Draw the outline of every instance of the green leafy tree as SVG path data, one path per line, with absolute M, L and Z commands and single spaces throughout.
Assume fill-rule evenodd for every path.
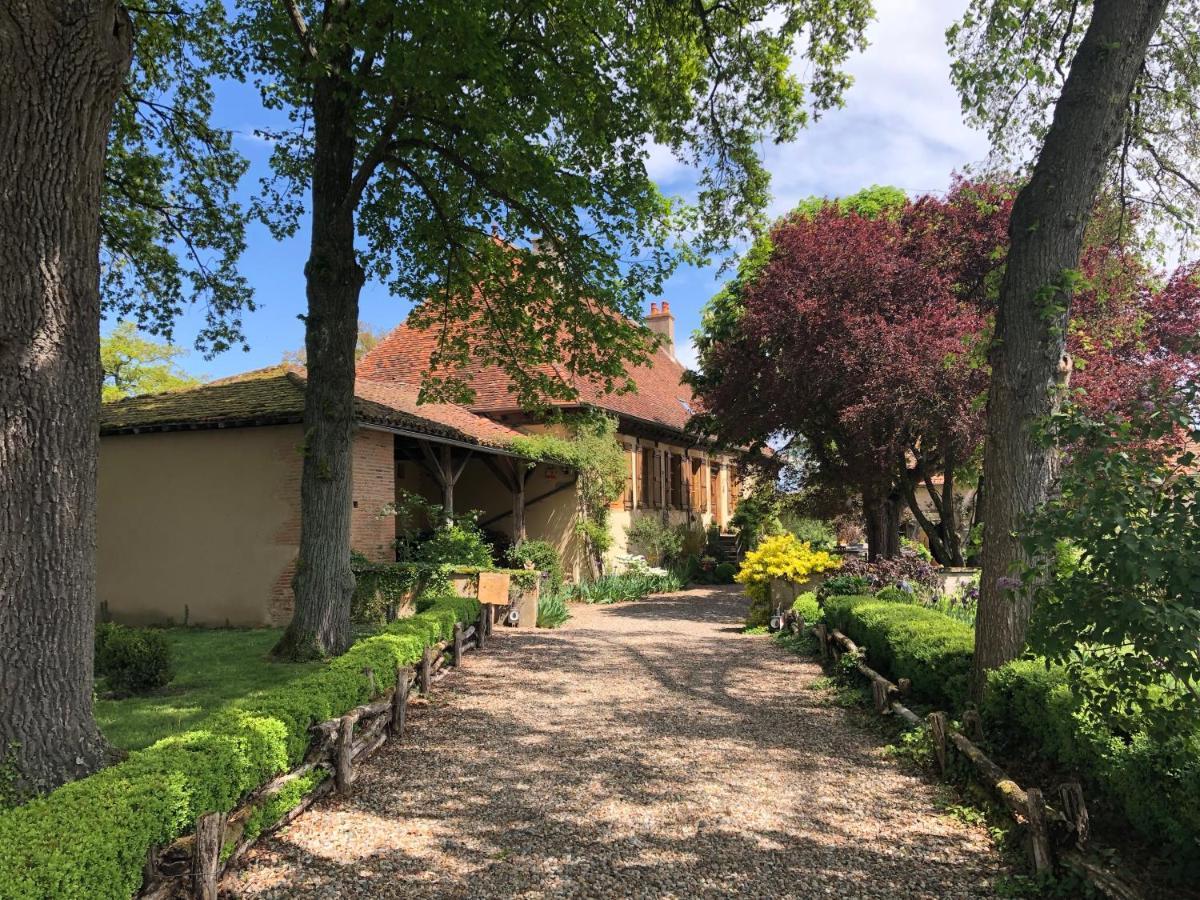
M 169 343 L 151 340 L 140 334 L 133 322 L 121 322 L 100 341 L 100 358 L 103 375 L 102 400 L 109 401 L 123 397 L 185 389 L 201 383 L 200 379 L 189 374 L 180 367 L 177 360 L 187 354 L 187 350 Z
M 1128 416 L 1093 416 L 1072 405 L 1053 419 L 1045 437 L 1069 449 L 1056 496 L 1037 511 L 1023 537 L 1023 548 L 1033 563 L 1024 575 L 1035 600 L 1030 633 L 1031 649 L 1070 669 L 1073 691 L 1116 722 L 1150 721 L 1169 729 L 1184 719 L 1200 722 L 1200 519 L 1200 471 L 1196 449 L 1200 441 L 1195 386 L 1166 404 L 1148 404 Z
M 92 635 L 95 611 L 95 515 L 100 319 L 103 310 L 169 336 L 172 320 L 189 301 L 202 303 L 208 316 L 197 343 L 213 352 L 240 341 L 240 309 L 249 304 L 249 291 L 233 269 L 242 246 L 244 220 L 230 193 L 244 169 L 228 133 L 210 126 L 213 82 L 238 66 L 220 0 L 189 0 L 127 8 L 112 0 L 50 0 L 33 4 L 5 3 L 0 11 L 0 257 L 4 273 L 0 304 L 0 417 L 9 427 L 0 446 L 0 669 L 0 746 L 13 747 L 22 790 L 43 790 L 92 771 L 105 760 L 106 749 L 92 717 Z
M 955 59 L 953 77 L 968 115 L 987 126 L 1000 152 L 1037 147 L 1036 162 L 1012 209 L 1008 260 L 1001 288 L 990 357 L 989 424 L 984 466 L 982 575 L 972 686 L 976 699 L 983 694 L 987 671 L 1017 656 L 1024 646 L 1031 609 L 1030 595 L 1014 595 L 1009 583 L 1026 562 L 1018 536 L 1025 520 L 1046 498 L 1058 466 L 1056 449 L 1037 441 L 1034 424 L 1055 412 L 1072 369 L 1065 347 L 1085 230 L 1105 184 L 1121 198 L 1190 226 L 1200 193 L 1192 149 L 1200 133 L 1200 69 L 1197 65 L 1199 4 L 1191 0 L 1097 0 L 1091 4 L 1069 0 L 974 0 L 962 20 L 947 32 Z
M 572 397 L 580 377 L 616 388 L 630 359 L 645 358 L 653 335 L 638 323 L 644 295 L 657 293 L 677 262 L 725 245 L 758 223 L 769 180 L 756 152 L 762 138 L 790 139 L 809 116 L 838 104 L 849 79 L 839 67 L 856 46 L 872 11 L 869 0 L 744 0 L 616 3 L 609 0 L 482 0 L 395 5 L 381 0 L 249 0 L 241 14 L 266 103 L 287 110 L 295 126 L 276 135 L 275 173 L 259 209 L 291 212 L 273 223 L 279 234 L 296 230 L 303 198 L 311 193 L 311 246 L 307 267 L 305 458 L 302 479 L 302 521 L 294 619 L 276 651 L 287 657 L 321 656 L 346 646 L 353 579 L 349 568 L 350 438 L 358 296 L 370 276 L 416 303 L 410 322 L 437 330 L 438 340 L 425 395 L 463 397 L 467 386 L 455 373 L 468 362 L 502 367 L 524 403 Z M 645 165 L 654 142 L 698 167 L 701 174 L 694 206 L 662 196 Z M 807 86 L 791 72 L 796 42 L 804 40 Z

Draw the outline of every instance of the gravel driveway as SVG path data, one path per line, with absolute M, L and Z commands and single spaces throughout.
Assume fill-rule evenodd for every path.
M 733 588 L 704 588 L 615 606 L 574 606 L 574 618 L 560 631 L 498 632 L 485 653 L 468 655 L 464 669 L 436 685 L 430 707 L 411 709 L 404 743 L 390 743 L 360 770 L 352 798 L 325 800 L 255 850 L 222 886 L 230 897 L 304 897 L 990 897 L 1002 866 L 986 835 L 939 814 L 933 785 L 904 771 L 881 753 L 881 740 L 810 684 L 821 674 L 817 665 L 777 648 L 769 638 L 739 634 L 746 600 Z

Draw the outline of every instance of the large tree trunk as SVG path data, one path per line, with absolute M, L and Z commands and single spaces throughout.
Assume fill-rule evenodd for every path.
M 304 417 L 305 438 L 301 490 L 301 540 L 294 585 L 295 607 L 292 621 L 274 653 L 289 659 L 319 658 L 344 651 L 350 639 L 350 604 L 355 582 L 350 566 L 353 404 L 359 295 L 365 275 L 355 256 L 354 200 L 351 196 L 355 159 L 355 131 L 348 89 L 333 77 L 318 81 L 314 89 L 313 115 L 315 134 L 313 173 L 313 213 L 310 257 L 306 266 L 308 310 L 306 320 L 307 384 Z
M 1031 179 L 1015 200 L 1010 223 L 1010 247 L 1000 298 L 992 352 L 985 468 L 983 567 L 972 690 L 976 698 L 982 697 L 987 671 L 1018 656 L 1024 646 L 1031 601 L 1012 592 L 1010 581 L 1025 563 L 1017 535 L 1027 515 L 1044 501 L 1056 473 L 1056 452 L 1037 441 L 1032 426 L 1053 411 L 1071 367 L 1064 345 L 1071 300 L 1070 272 L 1078 267 L 1084 234 L 1103 176 L 1124 127 L 1131 91 L 1168 0 L 1096 0 L 1091 21 L 1076 54 Z
M 92 708 L 95 607 L 95 518 L 100 384 L 99 345 L 99 211 L 105 151 L 113 106 L 131 59 L 131 32 L 125 11 L 114 2 L 0 2 L 0 757 L 14 746 L 21 789 L 42 791 L 93 771 L 105 762 L 106 746 L 94 722 Z
M 869 562 L 899 556 L 900 499 L 892 493 L 864 490 L 862 497 Z

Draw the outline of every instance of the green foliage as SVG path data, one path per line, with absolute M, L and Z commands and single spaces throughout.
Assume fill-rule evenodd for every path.
M 322 769 L 318 769 L 289 782 L 268 798 L 266 802 L 254 809 L 245 821 L 243 838 L 249 840 L 255 839 L 292 809 L 313 789 L 328 777 L 329 773 Z
M 524 540 L 508 549 L 508 560 L 513 567 L 519 569 L 529 567 L 538 572 L 542 572 L 548 574 L 547 587 L 550 593 L 557 593 L 564 583 L 564 572 L 560 553 L 555 546 L 546 541 L 538 540 Z
M 815 549 L 832 550 L 837 544 L 836 531 L 830 523 L 820 519 L 785 515 L 782 519 L 784 527 L 802 541 L 810 543 Z
M 536 627 L 552 629 L 560 626 L 572 617 L 565 601 L 559 593 L 547 593 L 539 597 L 537 613 Z
M 447 565 L 489 568 L 493 564 L 492 547 L 476 524 L 473 517 L 456 517 L 454 521 L 442 525 L 435 529 L 431 537 L 420 544 L 414 556 L 414 562 L 430 566 L 443 566 Z
M 155 629 L 136 629 L 110 622 L 98 624 L 95 639 L 95 672 L 105 677 L 109 688 L 118 694 L 146 694 L 157 690 L 168 684 L 174 676 L 169 643 L 163 633 Z
M 635 517 L 626 530 L 626 536 L 629 543 L 646 557 L 648 563 L 655 566 L 668 564 L 678 558 L 683 548 L 686 526 L 676 527 L 663 522 L 659 516 L 654 514 L 645 514 Z
M 739 532 L 741 545 L 748 550 L 755 548 L 764 537 L 780 534 L 783 530 L 780 515 L 782 500 L 773 481 L 765 478 L 756 483 L 751 493 L 739 502 L 729 523 Z
M 720 562 L 713 568 L 712 583 L 717 584 L 731 584 L 735 582 L 736 576 L 738 569 L 737 565 L 731 562 Z
M 106 402 L 124 397 L 178 390 L 199 385 L 201 381 L 182 370 L 176 361 L 188 352 L 167 342 L 157 342 L 142 336 L 133 322 L 120 322 L 105 336 L 100 338 L 100 356 L 103 373 L 102 400 Z
M 1057 0 L 972 0 L 960 20 L 946 32 L 952 58 L 951 76 L 970 124 L 986 128 L 999 164 L 1020 163 L 1034 158 L 1046 135 L 1057 100 L 1091 16 L 1092 5 Z M 1189 230 L 1195 228 L 1197 201 L 1194 144 L 1200 134 L 1200 109 L 1194 101 L 1200 90 L 1200 68 L 1197 64 L 1195 23 L 1200 17 L 1200 5 L 1191 0 L 1167 4 L 1163 20 L 1151 42 L 1133 92 L 1121 152 L 1110 154 L 1107 184 L 1111 194 L 1138 200 L 1121 206 L 1164 217 Z
M 793 602 L 791 610 L 799 615 L 808 626 L 822 620 L 822 611 L 815 592 L 810 591 L 799 594 Z
M 1082 773 L 1093 811 L 1113 810 L 1155 846 L 1166 846 L 1176 878 L 1195 878 L 1200 872 L 1200 727 L 1182 728 L 1163 734 L 1150 729 L 1155 724 L 1126 721 L 1117 729 L 1080 696 L 1070 670 L 1060 666 L 1049 666 L 1042 660 L 1015 661 L 989 674 L 988 690 L 981 711 L 990 735 L 1007 753 L 1050 763 L 1061 771 Z
M 606 575 L 592 581 L 567 586 L 564 599 L 586 603 L 609 604 L 625 601 L 641 600 L 653 594 L 679 591 L 683 586 L 682 579 L 676 574 L 669 572 L 659 574 L 652 571 L 628 571 L 623 573 Z
M 1093 419 L 1070 407 L 1054 419 L 1047 435 L 1070 449 L 1057 494 L 1038 511 L 1023 534 L 1024 549 L 1035 562 L 1024 578 L 1035 599 L 1029 642 L 1033 651 L 1069 668 L 1077 693 L 1109 720 L 1159 721 L 1165 730 L 1175 730 L 1183 721 L 1200 724 L 1200 659 L 1196 637 L 1200 632 L 1200 472 L 1192 443 L 1200 439 L 1194 390 L 1177 401 L 1134 409 L 1127 416 Z
M 928 728 L 922 726 L 905 729 L 900 735 L 897 742 L 886 747 L 885 752 L 892 758 L 901 760 L 921 769 L 930 769 L 934 762 L 934 750 L 932 738 Z M 983 823 L 982 814 L 969 807 L 949 806 L 946 811 L 955 816 L 955 811 L 969 809 L 981 818 L 974 821 L 968 821 L 964 818 L 960 820 L 969 825 L 978 825 Z
M 933 558 L 930 549 L 925 545 L 902 536 L 900 542 L 902 549 L 912 552 L 920 559 L 928 563 L 933 563 Z
M 160 629 L 168 643 L 176 674 L 169 691 L 151 696 L 116 699 L 97 698 L 94 708 L 96 719 L 106 739 L 123 750 L 140 750 L 169 735 L 189 730 L 219 709 L 246 696 L 268 692 L 296 681 L 320 667 L 319 663 L 284 663 L 272 661 L 268 655 L 281 633 L 281 629 L 207 629 L 194 627 Z
M 917 699 L 946 710 L 958 710 L 965 700 L 974 644 L 974 633 L 972 629 L 933 610 L 909 603 L 894 603 L 867 596 L 838 596 L 826 600 L 824 608 L 825 621 L 844 632 L 864 649 L 871 666 L 893 678 L 906 677 L 912 681 L 913 694 Z
M 891 186 L 873 185 L 848 196 L 838 198 L 810 197 L 799 202 L 789 215 L 807 218 L 812 218 L 826 206 L 832 205 L 843 215 L 855 215 L 869 219 L 885 218 L 894 219 L 899 216 L 907 202 L 907 195 L 902 189 Z
M 147 749 L 132 752 L 126 760 L 0 815 L 0 897 L 41 897 L 127 900 L 140 886 L 148 847 L 167 844 L 190 828 L 201 813 L 231 810 L 247 793 L 301 761 L 310 741 L 309 726 L 336 716 L 369 699 L 368 667 L 385 686 L 400 666 L 416 664 L 426 646 L 451 637 L 454 623 L 475 621 L 480 607 L 474 599 L 452 598 L 355 643 L 350 650 L 289 684 L 249 695 L 214 712 L 192 730 L 167 737 Z
M 595 411 L 566 420 L 569 437 L 565 438 L 551 434 L 528 435 L 512 440 L 512 449 L 523 456 L 536 460 L 560 464 L 577 471 L 576 493 L 580 512 L 575 527 L 589 544 L 598 572 L 603 555 L 611 546 L 612 539 L 609 524 L 609 506 L 623 495 L 626 475 L 625 453 L 616 441 L 617 425 L 615 418 Z
M 831 597 L 864 595 L 871 592 L 871 583 L 867 577 L 859 575 L 853 575 L 835 574 L 826 579 L 818 588 L 817 593 L 818 598 L 823 602 Z
M 354 189 L 345 202 L 356 212 L 357 248 L 368 274 L 417 304 L 410 320 L 441 335 L 425 389 L 430 396 L 469 396 L 467 379 L 453 376 L 469 364 L 502 367 L 523 406 L 575 397 L 582 376 L 610 388 L 624 384 L 628 360 L 645 356 L 653 335 L 638 324 L 645 296 L 656 296 L 678 263 L 700 257 L 756 230 L 770 192 L 758 149 L 763 139 L 790 139 L 809 117 L 837 105 L 848 82 L 840 67 L 862 40 L 872 10 L 868 0 L 840 0 L 801 7 L 779 0 L 742 0 L 710 6 L 643 4 L 573 0 L 530 8 L 494 0 L 419 4 L 402 16 L 374 15 L 357 5 L 298 2 L 295 19 L 272 0 L 240 3 L 240 31 L 249 38 L 265 103 L 285 110 L 295 126 L 274 135 L 273 178 L 258 208 L 288 211 L 277 232 L 296 229 L 316 165 L 313 115 L 334 113 L 313 101 L 326 88 L 340 92 L 352 130 L 329 136 L 353 165 Z M 699 170 L 694 200 L 664 197 L 650 173 L 650 155 L 662 151 Z
M 452 566 L 421 563 L 400 563 L 376 564 L 352 556 L 352 568 L 356 581 L 351 603 L 351 619 L 357 623 L 382 624 L 394 619 L 400 608 L 410 603 L 419 604 L 423 597 L 445 597 L 450 591 L 449 574 Z
M 232 131 L 213 126 L 215 87 L 221 80 L 245 78 L 245 57 L 222 0 L 181 0 L 166 6 L 148 8 L 134 3 L 128 8 L 134 37 L 133 64 L 116 103 L 106 158 L 101 206 L 101 293 L 105 315 L 135 321 L 142 329 L 170 338 L 175 319 L 190 303 L 204 310 L 196 346 L 212 354 L 243 343 L 241 313 L 253 309 L 251 290 L 235 268 L 245 245 L 246 213 L 235 197 L 238 185 L 249 164 L 234 147 Z

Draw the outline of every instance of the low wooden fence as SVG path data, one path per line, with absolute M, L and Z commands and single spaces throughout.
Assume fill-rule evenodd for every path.
M 875 710 L 882 715 L 895 715 L 914 727 L 928 727 L 939 769 L 945 776 L 950 766 L 950 749 L 956 749 L 1024 830 L 1032 868 L 1036 873 L 1053 872 L 1058 864 L 1069 867 L 1113 900 L 1142 900 L 1143 894 L 1134 883 L 1102 862 L 1102 850 L 1091 840 L 1089 818 L 1081 785 L 1072 781 L 1059 786 L 1053 803 L 1036 787 L 1023 788 L 984 753 L 976 742 L 983 739 L 983 724 L 975 709 L 964 713 L 961 732 L 953 727 L 944 712 L 932 712 L 923 720 L 903 704 L 911 686 L 907 678 L 894 683 L 868 665 L 865 651 L 839 630 L 817 623 L 810 631 L 817 638 L 823 659 L 838 663 L 848 654 L 856 670 L 870 681 Z M 784 617 L 783 628 L 798 634 L 807 631 L 803 619 L 792 612 Z
M 164 848 L 152 848 L 147 861 L 143 886 L 138 896 L 146 900 L 165 900 L 180 897 L 216 900 L 220 878 L 234 867 L 242 855 L 260 839 L 290 822 L 331 791 L 347 794 L 355 781 L 355 767 L 376 752 L 386 741 L 403 737 L 407 711 L 414 689 L 421 695 L 429 695 L 432 685 L 461 665 L 467 651 L 484 648 L 503 606 L 483 604 L 477 622 L 464 628 L 456 623 L 452 638 L 426 648 L 418 666 L 397 669 L 394 685 L 375 700 L 311 727 L 312 741 L 303 763 L 252 792 L 230 813 L 208 813 L 197 820 L 194 833 L 181 838 Z M 299 800 L 297 804 L 258 833 L 246 836 L 246 824 L 292 783 L 320 771 L 328 775 Z M 368 669 L 366 673 L 373 685 L 376 674 Z

